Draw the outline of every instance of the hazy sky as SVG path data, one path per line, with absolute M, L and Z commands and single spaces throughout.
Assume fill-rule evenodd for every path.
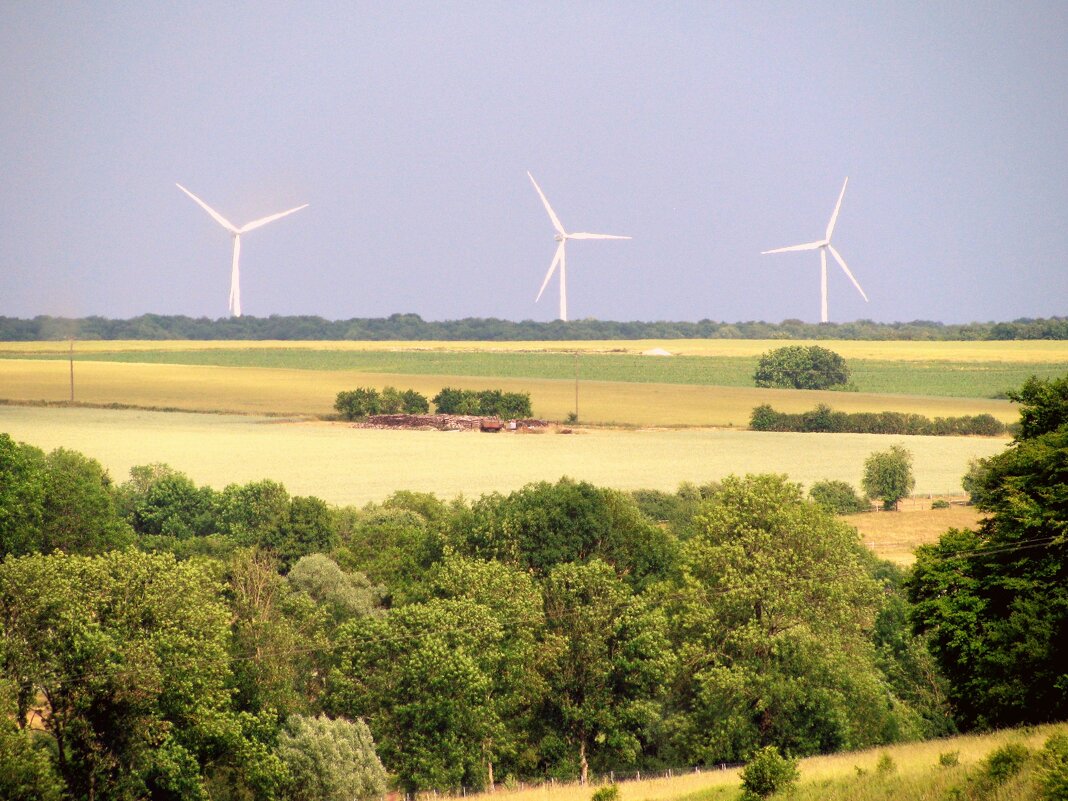
M 822 238 L 844 178 L 850 179 L 833 241 L 872 300 L 866 304 L 835 265 L 830 266 L 830 320 L 996 320 L 1068 314 L 1068 2 L 721 3 L 575 2 L 188 3 L 7 1 L 0 16 L 0 315 L 133 316 L 148 312 L 222 318 L 227 312 L 231 250 L 230 236 L 174 186 L 180 182 L 238 225 L 307 202 L 311 207 L 242 237 L 242 302 L 246 315 L 313 314 L 333 319 L 415 312 L 430 320 L 475 317 L 550 320 L 558 314 L 555 284 L 533 302 L 554 250 L 553 229 L 525 173 L 531 170 L 568 229 L 632 235 L 633 241 L 573 242 L 568 247 L 569 316 L 621 320 L 818 320 L 820 260 L 815 252 L 760 256 L 760 251 Z

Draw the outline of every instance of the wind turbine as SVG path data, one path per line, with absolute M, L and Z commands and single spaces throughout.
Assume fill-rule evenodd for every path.
M 844 183 L 832 216 L 827 227 L 824 240 L 780 248 L 762 252 L 762 255 L 794 251 L 819 250 L 821 267 L 821 322 L 828 322 L 827 285 L 827 265 L 826 252 L 829 251 L 866 302 L 868 298 L 841 256 L 831 243 L 831 239 L 848 181 L 848 176 Z
M 559 244 L 537 297 L 536 302 L 540 299 L 558 264 L 560 268 L 559 286 L 560 290 L 560 320 L 567 322 L 566 284 L 566 242 L 570 239 L 632 239 L 628 236 L 624 236 L 589 233 L 585 232 L 569 233 L 565 230 L 550 205 L 546 197 L 529 171 L 528 175 L 544 205 L 556 232 L 555 239 Z
M 175 185 L 198 204 L 213 218 L 231 233 L 234 242 L 230 293 L 229 298 L 229 309 L 232 316 L 241 317 L 241 311 L 239 275 L 240 236 L 248 232 L 307 207 L 308 203 L 295 208 L 250 222 L 240 227 L 235 226 L 187 189 L 179 184 Z

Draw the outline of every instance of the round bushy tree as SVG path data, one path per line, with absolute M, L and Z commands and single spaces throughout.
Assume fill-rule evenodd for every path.
M 859 496 L 855 489 L 847 482 L 834 480 L 816 481 L 809 490 L 809 495 L 815 503 L 835 514 L 850 514 L 865 511 L 869 508 L 869 504 Z
M 298 715 L 291 719 L 288 731 L 283 731 L 279 738 L 279 752 L 293 777 L 289 796 L 297 801 L 363 801 L 384 796 L 386 787 L 386 773 L 376 753 L 370 730 L 361 720 L 331 719 L 321 715 L 313 718 Z
M 915 485 L 915 479 L 912 472 L 912 453 L 900 445 L 893 445 L 886 451 L 872 453 L 865 462 L 862 486 L 868 497 L 881 500 L 884 510 L 896 509 L 899 500 L 909 495 Z
M 850 371 L 844 360 L 839 354 L 819 346 L 786 346 L 768 352 L 761 357 L 754 378 L 756 387 L 807 389 L 819 390 L 841 387 L 849 383 Z
M 795 784 L 799 776 L 796 761 L 781 755 L 775 746 L 768 746 L 758 750 L 742 770 L 742 801 L 758 801 L 779 792 L 786 790 Z

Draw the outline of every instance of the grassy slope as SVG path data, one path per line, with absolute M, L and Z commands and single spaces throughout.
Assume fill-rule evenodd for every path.
M 979 764 L 990 752 L 1011 741 L 1022 742 L 1034 751 L 1039 749 L 1053 732 L 1068 733 L 1068 724 L 1032 728 L 958 737 L 806 759 L 800 762 L 801 778 L 796 791 L 787 797 L 799 801 L 942 801 L 953 786 L 965 786 L 969 775 L 977 774 Z M 680 774 L 672 778 L 619 782 L 620 801 L 734 801 L 740 797 L 739 770 L 729 769 Z M 512 791 L 499 789 L 494 794 L 466 795 L 476 801 L 587 801 L 594 789 L 573 784 L 556 784 Z M 1030 771 L 1025 770 L 1018 781 L 1006 784 L 996 797 L 1004 801 L 1023 801 L 1034 797 L 1029 786 Z M 882 776 L 876 775 L 876 765 L 883 754 L 889 755 L 895 766 L 894 772 Z M 945 768 L 939 764 L 939 755 L 958 752 L 959 766 Z

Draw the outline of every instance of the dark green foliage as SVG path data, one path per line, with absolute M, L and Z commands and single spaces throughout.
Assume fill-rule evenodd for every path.
M 293 801 L 366 801 L 383 797 L 386 790 L 386 773 L 376 754 L 370 731 L 362 721 L 351 721 L 341 718 L 333 720 L 321 715 L 314 718 L 302 716 L 294 716 L 279 736 L 278 752 L 289 770 L 287 797 Z
M 948 531 L 936 545 L 920 547 L 908 587 L 917 629 L 929 632 L 931 649 L 949 684 L 950 698 L 964 727 L 997 726 L 1062 719 L 1068 715 L 1068 572 L 1065 536 L 1068 525 L 1068 425 L 1018 441 L 1009 449 L 983 462 L 973 494 L 985 517 L 978 531 Z
M 951 751 L 949 752 L 944 752 L 939 754 L 938 762 L 941 767 L 956 767 L 959 763 L 960 751 Z
M 354 390 L 339 392 L 336 397 L 334 408 L 344 420 L 359 420 L 368 416 L 381 413 L 381 400 L 377 389 L 360 387 Z
M 766 403 L 753 409 L 749 423 L 751 430 L 763 431 L 818 433 L 864 433 L 939 436 L 994 436 L 1006 433 L 1007 427 L 990 414 L 931 419 L 918 414 L 885 411 L 877 413 L 864 412 L 850 413 L 835 411 L 822 403 L 809 412 L 795 413 L 779 412 Z
M 99 554 L 112 549 L 125 547 L 133 543 L 134 537 L 132 530 L 119 515 L 110 478 L 99 463 L 79 453 L 61 448 L 53 451 L 45 458 L 43 480 L 44 484 L 40 550 L 46 552 L 58 549 L 66 553 Z
M 761 357 L 754 375 L 754 380 L 757 387 L 786 388 L 816 390 L 842 388 L 849 382 L 850 371 L 842 357 L 830 350 L 815 345 L 811 346 L 786 346 L 766 353 Z
M 412 389 L 408 389 L 401 393 L 401 410 L 407 414 L 425 414 L 429 412 L 429 402 L 426 396 Z
M 437 413 L 500 417 L 521 419 L 532 417 L 529 393 L 506 393 L 499 390 L 464 390 L 445 387 L 431 401 L 435 406 Z
M 1059 429 L 1068 424 L 1068 376 L 1058 379 L 1044 380 L 1032 376 L 1019 390 L 1007 393 L 1009 399 L 1021 405 L 1020 416 L 1020 440 L 1031 439 Z
M 869 498 L 882 500 L 883 510 L 896 509 L 898 501 L 908 496 L 915 485 L 915 479 L 912 472 L 912 453 L 899 445 L 892 445 L 887 451 L 871 453 L 865 461 L 862 487 Z
M 944 499 L 935 499 L 931 504 L 931 509 L 947 509 L 951 508 L 950 502 Z
M 424 321 L 419 315 L 398 313 L 385 318 L 357 318 L 333 321 L 313 316 L 232 317 L 217 319 L 147 314 L 123 321 L 99 317 L 73 319 L 44 316 L 22 319 L 0 316 L 0 341 L 64 340 L 71 336 L 89 340 L 264 340 L 481 341 L 485 340 L 518 341 L 710 338 L 742 339 L 871 340 L 1003 340 L 1068 339 L 1068 318 L 1021 319 L 1012 322 L 951 324 L 922 320 L 880 324 L 869 320 L 840 323 L 807 323 L 794 319 L 778 323 L 758 322 L 612 321 L 593 320 L 540 322 L 529 320 L 518 322 L 489 318 L 469 318 L 445 321 Z
M 139 536 L 155 535 L 183 540 L 209 535 L 215 531 L 215 492 L 209 487 L 199 488 L 185 475 L 164 464 L 134 466 L 130 472 L 130 479 L 117 489 L 117 502 L 120 512 Z
M 795 785 L 799 777 L 797 761 L 781 755 L 775 746 L 766 746 L 755 753 L 742 770 L 742 801 L 767 798 L 774 794 L 787 791 Z
M 834 514 L 844 515 L 867 511 L 870 507 L 869 503 L 858 494 L 854 487 L 843 481 L 833 480 L 816 481 L 809 490 L 809 495 L 815 503 Z
M 485 559 L 494 559 L 531 570 L 538 576 L 545 576 L 553 566 L 567 562 L 583 562 L 598 557 L 637 585 L 672 573 L 677 557 L 674 541 L 670 534 L 649 522 L 630 498 L 623 493 L 564 478 L 554 484 L 543 482 L 531 484 L 507 496 L 495 494 L 484 496 L 472 505 L 470 519 L 463 519 L 450 536 L 456 548 L 469 555 Z

